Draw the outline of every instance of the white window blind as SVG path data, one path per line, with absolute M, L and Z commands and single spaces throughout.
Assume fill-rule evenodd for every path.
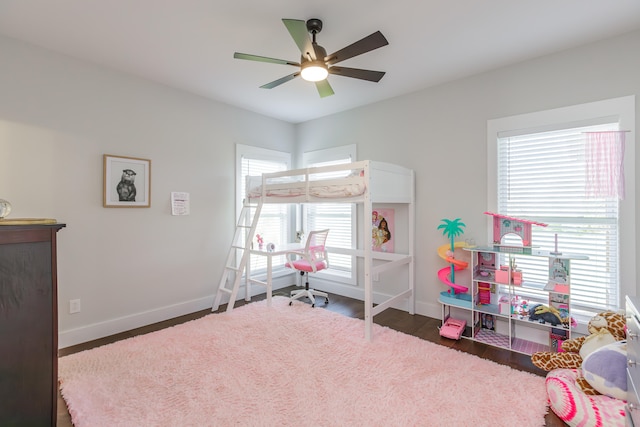
M 263 204 L 260 217 L 255 232 L 263 238 L 264 244 L 273 243 L 277 246 L 289 242 L 289 204 L 270 204 Z M 289 165 L 287 160 L 280 160 L 276 157 L 261 156 L 263 150 L 259 150 L 254 153 L 243 154 L 240 158 L 240 184 L 238 188 L 238 196 L 241 203 L 244 199 L 246 192 L 246 176 L 257 176 L 267 173 L 287 170 Z M 267 257 L 261 256 L 251 256 L 251 269 L 253 275 L 266 271 Z M 284 267 L 285 260 L 284 256 L 273 257 L 272 266 L 274 272 Z M 255 211 L 253 209 L 249 218 L 252 218 Z M 257 240 L 253 238 L 253 244 L 257 245 Z
M 572 312 L 588 314 L 607 309 L 617 309 L 620 301 L 619 288 L 619 203 L 617 199 L 588 198 L 585 191 L 586 173 L 584 132 L 618 130 L 618 121 L 588 126 L 572 127 L 547 131 L 499 137 L 497 141 L 497 196 L 498 211 L 502 214 L 547 223 L 548 227 L 532 226 L 532 243 L 540 249 L 554 251 L 556 233 L 559 252 L 588 255 L 588 261 L 572 260 L 570 275 Z M 548 277 L 548 261 L 544 258 L 516 257 L 518 266 L 528 273 L 526 279 L 544 284 Z
M 353 236 L 352 221 L 354 205 L 350 203 L 319 203 L 306 205 L 305 209 L 306 231 L 317 230 L 329 228 L 330 230 L 327 240 L 327 246 L 341 248 L 345 248 L 349 249 L 353 248 Z M 329 257 L 330 268 L 325 272 L 339 274 L 343 276 L 351 277 L 353 260 L 353 256 L 333 253 Z M 343 158 L 330 161 L 311 163 L 306 167 L 317 167 L 334 165 L 347 163 L 351 163 L 351 158 Z M 333 178 L 344 177 L 349 174 L 349 171 L 339 171 L 330 173 L 318 174 L 317 179 L 329 179 Z

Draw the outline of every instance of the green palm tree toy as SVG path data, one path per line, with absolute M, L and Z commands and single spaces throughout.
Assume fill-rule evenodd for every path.
M 455 248 L 455 238 L 464 233 L 463 228 L 467 226 L 462 222 L 460 218 L 457 218 L 453 220 L 446 219 L 442 219 L 443 223 L 438 226 L 438 229 L 443 229 L 443 235 L 450 239 L 450 250 L 453 255 Z M 453 263 L 450 263 L 450 281 L 455 284 L 455 267 Z M 450 295 L 455 295 L 454 289 L 451 287 Z

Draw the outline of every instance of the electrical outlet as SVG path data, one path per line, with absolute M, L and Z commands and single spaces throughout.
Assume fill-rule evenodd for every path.
M 378 282 L 379 280 L 379 274 L 377 273 L 373 273 L 372 278 L 374 282 Z
M 81 311 L 81 300 L 79 299 L 69 300 L 69 314 L 73 314 L 78 313 Z

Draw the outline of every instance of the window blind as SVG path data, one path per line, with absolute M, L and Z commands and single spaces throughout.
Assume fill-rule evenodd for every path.
M 571 260 L 570 280 L 572 313 L 585 315 L 604 310 L 618 308 L 619 294 L 619 256 L 618 199 L 590 198 L 586 195 L 585 132 L 618 130 L 618 123 L 611 122 L 602 124 L 528 133 L 497 138 L 498 171 L 498 209 L 501 214 L 547 223 L 548 227 L 532 226 L 532 242 L 538 249 L 551 251 L 555 250 L 555 236 L 558 235 L 558 252 L 587 255 L 589 260 Z M 547 260 L 543 258 L 523 257 L 515 261 L 527 274 L 525 280 L 546 283 L 548 272 Z
M 261 214 L 256 229 L 256 233 L 262 237 L 265 244 L 269 243 L 273 243 L 277 246 L 289 242 L 288 227 L 289 216 L 288 211 L 288 205 L 284 204 L 271 204 L 267 203 L 262 206 Z M 257 176 L 267 173 L 282 171 L 286 170 L 288 166 L 286 162 L 274 160 L 266 160 L 242 156 L 241 165 L 242 170 L 241 174 L 242 184 L 240 188 L 240 193 L 241 200 L 244 200 L 246 193 L 246 184 L 247 176 Z M 251 267 L 252 273 L 259 273 L 266 270 L 267 264 L 267 257 L 261 256 L 251 256 Z M 285 258 L 284 256 L 273 257 L 272 263 L 272 267 L 275 271 L 280 267 L 284 268 Z M 249 218 L 252 218 L 255 212 L 253 207 Z M 258 244 L 254 238 L 253 244 Z
M 306 231 L 329 228 L 330 230 L 327 241 L 327 246 L 351 249 L 353 246 L 353 236 L 352 221 L 354 205 L 349 203 L 317 203 L 306 206 Z M 344 275 L 351 277 L 353 257 L 349 255 L 339 254 L 332 253 L 329 259 L 330 267 L 326 274 L 338 272 Z M 307 165 L 309 167 L 318 167 L 349 163 L 351 162 L 351 157 L 329 161 L 312 163 Z M 348 175 L 350 171 L 337 171 L 317 175 L 317 179 L 327 179 L 343 177 Z
M 558 252 L 588 255 L 589 261 L 572 260 L 570 278 L 572 311 L 578 315 L 581 311 L 586 315 L 608 309 L 617 309 L 619 297 L 618 234 L 618 199 L 588 198 L 585 191 L 586 173 L 584 132 L 617 130 L 617 123 L 606 123 L 597 125 L 576 127 L 498 138 L 498 210 L 503 214 L 549 224 L 547 227 L 532 226 L 532 243 L 541 250 L 555 251 L 555 236 L 558 235 Z M 543 258 L 523 257 L 515 261 L 529 275 L 525 279 L 545 284 L 548 277 L 548 261 Z M 507 242 L 511 236 L 506 236 Z

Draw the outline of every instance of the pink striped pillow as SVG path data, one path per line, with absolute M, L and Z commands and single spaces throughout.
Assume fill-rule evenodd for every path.
M 546 377 L 546 387 L 550 406 L 554 413 L 570 426 L 625 427 L 625 401 L 602 395 L 593 396 L 584 394 L 575 381 L 582 376 L 581 369 L 556 369 L 549 372 Z

